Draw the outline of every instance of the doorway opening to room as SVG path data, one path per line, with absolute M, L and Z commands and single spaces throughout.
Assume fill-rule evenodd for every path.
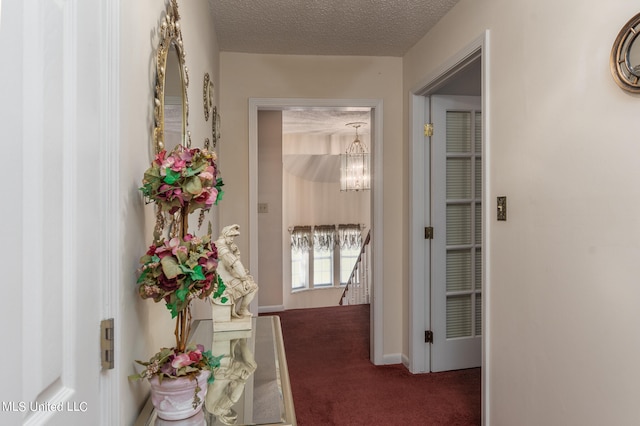
M 368 304 L 370 300 L 370 273 L 357 274 L 370 265 L 368 245 L 371 235 L 371 197 L 370 184 L 371 108 L 298 108 L 279 111 L 259 111 L 259 201 L 273 197 L 275 185 L 282 187 L 282 207 L 281 222 L 286 234 L 282 249 L 283 277 L 283 300 L 285 309 L 298 309 L 324 307 L 346 304 Z M 275 173 L 267 173 L 271 157 L 278 147 L 269 146 L 269 119 L 283 123 L 280 138 L 282 179 L 270 186 L 267 177 Z M 347 188 L 348 181 L 342 177 L 344 155 L 356 141 L 368 161 L 359 163 L 361 175 Z M 260 213 L 266 209 L 259 203 L 259 235 L 264 235 L 265 230 L 274 228 L 267 216 Z M 355 273 L 363 278 L 357 282 L 350 277 Z M 268 247 L 260 247 L 261 253 Z
M 348 274 L 344 265 L 359 255 L 362 244 L 366 243 L 372 260 L 369 265 L 370 335 L 370 358 L 374 364 L 382 364 L 382 292 L 380 288 L 382 273 L 382 102 L 377 100 L 277 99 L 250 99 L 249 118 L 250 174 L 250 205 L 254 206 L 250 218 L 252 252 L 260 253 L 251 270 L 258 270 L 261 289 L 259 307 L 261 313 L 320 306 L 338 306 L 343 299 L 344 287 L 342 282 Z M 340 190 L 340 155 L 357 136 L 366 146 L 370 155 L 371 189 L 352 192 Z M 354 248 L 349 240 L 359 234 L 357 255 L 353 255 Z M 301 247 L 291 247 L 295 238 Z
M 484 343 L 487 338 L 486 318 L 487 292 L 487 229 L 490 204 L 487 194 L 487 115 L 485 97 L 488 67 L 484 50 L 485 36 L 482 36 L 447 62 L 420 87 L 412 90 L 410 124 L 411 201 L 410 212 L 411 233 L 410 328 L 410 370 L 415 373 L 482 367 L 483 389 L 487 372 L 483 360 Z

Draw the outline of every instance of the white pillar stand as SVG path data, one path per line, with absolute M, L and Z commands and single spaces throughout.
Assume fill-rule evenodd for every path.
M 231 313 L 234 307 L 231 303 L 222 305 L 213 302 L 212 305 L 212 309 L 213 329 L 214 333 L 220 331 L 251 330 L 252 326 L 251 315 L 247 315 L 239 318 L 233 317 Z

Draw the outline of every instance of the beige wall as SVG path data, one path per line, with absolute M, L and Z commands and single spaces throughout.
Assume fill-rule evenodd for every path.
M 174 340 L 173 332 L 174 324 L 164 304 L 140 299 L 135 286 L 138 261 L 152 241 L 151 234 L 155 219 L 152 206 L 144 204 L 139 188 L 144 170 L 148 167 L 151 161 L 151 138 L 153 122 L 153 103 L 155 75 L 155 52 L 158 42 L 157 29 L 164 10 L 164 2 L 142 0 L 129 3 L 123 11 L 120 26 L 122 44 L 120 62 L 122 71 L 120 77 L 120 174 L 121 240 L 120 249 L 122 270 L 121 275 L 119 308 L 122 316 L 116 320 L 121 326 L 121 339 L 117 354 L 116 365 L 120 366 L 119 385 L 121 399 L 120 424 L 132 424 L 147 396 L 148 386 L 146 382 L 131 383 L 127 379 L 127 375 L 134 373 L 134 359 L 149 359 L 161 346 L 171 345 Z M 190 106 L 190 127 L 193 145 L 202 147 L 204 138 L 211 137 L 211 123 L 204 120 L 202 94 L 204 73 L 209 72 L 217 90 L 219 86 L 218 59 L 217 46 L 207 2 L 181 2 L 180 8 L 184 45 L 190 80 L 188 91 Z M 199 307 L 195 315 L 210 315 L 207 308 Z M 195 219 L 190 226 L 195 231 Z M 215 221 L 215 215 L 209 217 Z
M 401 293 L 403 277 L 406 281 L 406 257 L 402 254 L 406 244 L 405 237 L 397 228 L 397 224 L 403 222 L 405 214 L 401 189 L 406 185 L 401 172 L 404 154 L 401 141 L 403 104 L 402 99 L 402 64 L 400 58 L 278 55 L 267 55 L 220 52 L 221 78 L 220 100 L 223 134 L 220 154 L 227 188 L 226 198 L 220 214 L 222 223 L 238 223 L 244 231 L 249 229 L 249 209 L 254 207 L 248 205 L 249 180 L 248 159 L 248 98 L 318 98 L 341 99 L 382 99 L 384 103 L 383 141 L 384 211 L 384 256 L 390 266 L 385 269 L 383 280 L 384 296 L 383 354 L 399 354 L 402 350 L 402 306 Z M 248 253 L 249 236 L 247 230 L 238 239 L 238 246 L 250 257 L 254 253 Z
M 268 204 L 268 212 L 258 214 L 258 248 L 260 255 L 258 259 L 258 267 L 260 272 L 259 283 L 259 306 L 275 306 L 282 305 L 283 268 L 282 255 L 283 242 L 282 237 L 283 230 L 282 219 L 283 210 L 282 125 L 282 111 L 259 111 L 258 116 L 258 202 Z
M 490 216 L 487 238 L 489 317 L 485 365 L 489 383 L 488 425 L 636 425 L 639 415 L 637 405 L 640 350 L 639 268 L 640 248 L 640 185 L 638 127 L 639 98 L 617 88 L 609 72 L 609 51 L 619 30 L 637 11 L 637 6 L 625 0 L 597 1 L 463 0 L 404 57 L 404 94 L 421 83 L 448 59 L 489 28 L 488 111 L 489 201 L 500 195 L 508 195 L 509 221 L 498 223 Z M 408 143 L 406 115 L 404 144 Z

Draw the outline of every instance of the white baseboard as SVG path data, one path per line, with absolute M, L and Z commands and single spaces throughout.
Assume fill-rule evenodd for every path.
M 402 354 L 402 364 L 409 370 L 410 370 L 409 368 L 410 364 L 409 359 L 405 354 Z
M 398 364 L 402 363 L 402 354 L 398 353 L 396 354 L 387 354 L 383 355 L 383 365 L 387 365 Z
M 259 314 L 267 313 L 280 312 L 285 311 L 285 309 L 284 305 L 273 305 L 271 306 L 259 306 L 258 310 Z

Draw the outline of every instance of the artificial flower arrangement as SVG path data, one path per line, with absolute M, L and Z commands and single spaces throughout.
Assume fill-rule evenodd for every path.
M 137 282 L 139 296 L 144 299 L 150 298 L 157 302 L 163 301 L 176 322 L 175 330 L 176 346 L 171 348 L 163 348 L 148 361 L 135 361 L 145 367 L 142 372 L 129 376 L 130 380 L 151 379 L 157 378 L 160 384 L 165 379 L 188 378 L 196 382 L 192 407 L 198 410 L 202 403 L 200 396 L 201 389 L 197 379 L 201 372 L 209 370 L 208 383 L 214 382 L 213 370 L 219 367 L 221 357 L 215 357 L 202 346 L 187 342 L 191 326 L 190 302 L 195 298 L 206 300 L 212 295 L 220 297 L 223 284 L 217 275 L 218 255 L 210 233 L 200 237 L 187 232 L 189 214 L 201 208 L 201 224 L 203 214 L 221 199 L 223 182 L 217 176 L 216 157 L 214 152 L 178 145 L 172 152 L 160 151 L 144 174 L 141 190 L 147 201 L 155 203 L 158 210 L 158 221 L 154 235 L 154 242 L 140 259 L 141 267 Z M 160 235 L 163 230 L 165 213 L 173 217 L 172 233 L 166 238 Z
M 186 213 L 191 213 L 200 208 L 204 211 L 208 210 L 222 198 L 223 192 L 221 188 L 223 184 L 222 179 L 217 178 L 216 157 L 215 153 L 196 148 L 192 149 L 178 145 L 170 154 L 163 150 L 158 153 L 151 165 L 144 174 L 143 185 L 140 189 L 146 198 L 157 205 L 160 211 L 168 212 L 172 215 L 187 205 Z
M 202 389 L 196 379 L 198 375 L 207 370 L 211 371 L 207 380 L 211 384 L 214 380 L 213 370 L 220 367 L 220 361 L 223 356 L 214 357 L 209 350 L 205 351 L 202 345 L 197 345 L 189 344 L 183 351 L 179 351 L 175 348 L 163 348 L 157 353 L 147 362 L 137 360 L 136 362 L 146 367 L 138 374 L 129 376 L 129 379 L 134 380 L 146 379 L 152 380 L 156 377 L 160 385 L 164 379 L 177 379 L 183 377 L 187 377 L 195 382 L 194 394 L 192 402 L 192 409 L 197 409 L 203 402 L 200 396 Z
M 186 308 L 192 299 L 197 298 L 205 300 L 211 295 L 217 282 L 216 268 L 218 264 L 216 245 L 211 242 L 211 235 L 200 237 L 187 234 L 182 238 L 176 237 L 166 240 L 159 241 L 158 245 L 154 244 L 150 246 L 148 252 L 139 260 L 142 264 L 141 273 L 137 281 L 140 296 L 144 299 L 151 298 L 156 302 L 164 300 L 174 319 L 179 312 Z

